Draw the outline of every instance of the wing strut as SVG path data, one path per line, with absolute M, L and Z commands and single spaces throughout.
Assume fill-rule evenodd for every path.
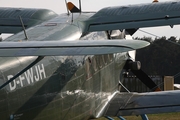
M 25 28 L 23 21 L 20 15 L 19 18 L 22 26 L 23 32 L 24 30 L 25 39 L 28 40 L 28 38 Z
M 24 69 L 18 73 L 13 77 L 2 85 L 0 86 L 0 90 L 6 86 L 8 84 L 14 80 L 22 74 L 32 67 L 37 63 L 43 59 L 45 57 L 43 56 L 39 56 L 38 58 L 26 67 Z
M 65 0 L 65 2 L 67 10 L 67 15 L 70 15 L 67 3 L 67 0 Z
M 79 7 L 80 13 L 82 11 L 81 2 L 81 0 L 79 0 Z

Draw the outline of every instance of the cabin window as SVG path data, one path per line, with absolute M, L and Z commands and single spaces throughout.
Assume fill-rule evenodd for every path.
M 92 59 L 92 63 L 94 71 L 96 72 L 97 70 L 97 65 L 95 55 Z
M 113 60 L 113 54 L 108 54 L 108 58 L 110 62 Z
M 89 64 L 93 63 L 92 62 L 91 58 L 89 56 L 88 59 Z
M 99 67 L 100 68 L 104 67 L 103 66 L 103 59 L 102 55 L 97 55 L 97 56 L 96 60 Z
M 108 55 L 102 55 L 105 66 L 108 62 Z
M 90 68 L 91 64 L 91 58 L 89 56 L 85 61 L 85 65 L 86 73 L 86 77 L 87 79 L 91 77 L 92 76 Z

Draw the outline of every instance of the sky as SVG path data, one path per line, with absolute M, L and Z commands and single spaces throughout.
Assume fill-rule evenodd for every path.
M 10 7 L 27 8 L 25 7 L 32 8 L 43 8 L 50 9 L 54 11 L 59 14 L 67 12 L 65 4 L 65 0 L 0 0 L 0 7 Z M 113 6 L 129 5 L 145 3 L 150 3 L 154 0 L 82 0 L 82 10 L 85 11 L 97 11 L 104 7 Z M 142 32 L 143 31 L 159 36 L 165 36 L 169 38 L 170 36 L 174 36 L 178 38 L 179 40 L 180 36 L 180 32 L 179 34 L 180 26 L 180 25 L 177 25 L 173 27 L 175 28 L 170 28 L 170 26 L 162 27 L 145 28 L 141 28 L 142 31 L 138 31 L 132 36 L 135 37 L 144 37 L 142 36 L 153 37 L 153 38 L 155 37 L 146 33 Z M 71 0 L 77 7 L 78 5 L 78 1 L 80 0 Z M 169 1 L 171 0 L 159 0 L 159 2 L 162 2 Z

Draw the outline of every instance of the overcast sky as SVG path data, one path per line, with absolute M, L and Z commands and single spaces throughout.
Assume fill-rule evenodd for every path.
M 22 7 L 27 8 L 25 7 L 34 8 L 43 8 L 50 9 L 54 11 L 59 14 L 62 13 L 66 12 L 66 9 L 64 0 L 0 0 L 0 7 Z M 82 0 L 82 10 L 85 11 L 97 11 L 104 7 L 113 6 L 117 6 L 133 4 L 150 3 L 153 1 L 151 0 Z M 167 27 L 163 27 L 147 28 L 140 29 L 142 30 L 158 36 L 165 36 L 169 37 L 171 36 L 175 36 L 178 38 L 180 38 L 180 32 L 179 34 L 180 28 L 180 26 L 174 26 L 174 28 L 172 29 L 168 26 Z M 134 37 L 138 36 L 139 37 L 147 36 L 154 37 L 150 35 L 142 32 L 140 31 L 139 31 L 134 34 Z M 78 6 L 78 1 L 80 0 L 71 0 L 74 4 Z M 159 2 L 169 1 L 171 0 L 159 0 Z

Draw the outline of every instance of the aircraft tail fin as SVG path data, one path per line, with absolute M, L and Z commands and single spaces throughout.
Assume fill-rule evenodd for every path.
M 77 13 L 81 12 L 81 10 L 75 6 L 72 2 L 68 2 L 67 4 L 68 8 L 71 13 Z

